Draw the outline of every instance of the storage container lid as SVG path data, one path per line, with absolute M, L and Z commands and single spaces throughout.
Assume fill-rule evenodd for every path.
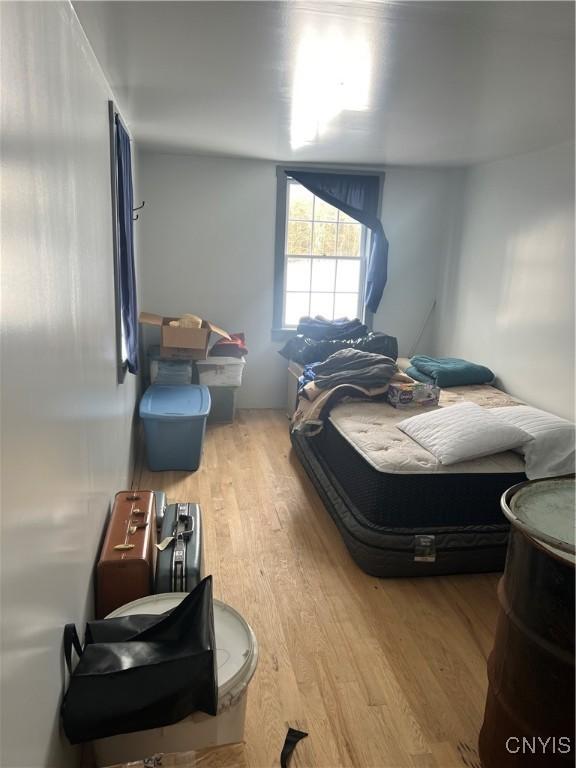
M 166 365 L 186 367 L 190 368 L 194 362 L 192 358 L 186 357 L 181 358 L 167 357 L 166 355 L 162 355 L 160 345 L 151 345 L 147 351 L 147 355 L 149 362 L 155 361 Z
M 251 627 L 237 611 L 225 603 L 213 599 L 215 637 L 217 649 L 217 668 L 219 701 L 222 705 L 224 696 L 233 697 L 241 692 L 249 682 L 255 670 L 258 658 L 258 647 L 256 638 Z M 153 595 L 138 599 L 113 611 L 107 618 L 140 614 L 160 614 L 175 608 L 188 593 L 174 593 Z
M 502 508 L 505 514 L 512 523 L 541 544 L 545 545 L 561 558 L 573 560 L 576 552 L 575 533 L 575 511 L 576 487 L 574 478 L 563 478 L 559 477 L 522 483 L 506 491 L 502 498 Z
M 195 360 L 196 365 L 201 367 L 206 365 L 215 366 L 228 366 L 245 365 L 245 357 L 240 358 L 228 356 L 209 356 L 203 360 Z
M 210 410 L 211 400 L 207 386 L 186 384 L 179 385 L 153 384 L 145 392 L 140 403 L 140 415 L 143 419 L 152 418 L 160 420 L 175 420 L 183 418 L 206 417 Z
M 147 355 L 150 360 L 158 360 L 162 359 L 160 353 L 160 345 L 150 345 L 147 350 Z

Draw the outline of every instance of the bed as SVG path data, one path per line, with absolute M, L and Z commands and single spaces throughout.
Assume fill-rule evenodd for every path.
M 291 443 L 340 532 L 353 559 L 367 573 L 381 577 L 390 577 L 494 571 L 503 569 L 509 526 L 500 510 L 500 496 L 510 486 L 525 480 L 523 459 L 516 453 L 508 452 L 444 467 L 428 452 L 396 428 L 396 424 L 417 411 L 396 409 L 386 403 L 353 401 L 335 406 L 319 434 L 311 438 L 293 431 Z M 467 400 L 486 408 L 519 404 L 518 400 L 488 385 L 449 388 L 441 392 L 440 408 Z

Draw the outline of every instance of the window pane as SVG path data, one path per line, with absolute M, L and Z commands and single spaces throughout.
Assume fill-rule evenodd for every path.
M 338 209 L 317 197 L 315 199 L 314 218 L 315 220 L 326 221 L 337 221 Z
M 360 257 L 361 224 L 352 224 L 344 223 L 339 225 L 338 231 L 337 256 Z
M 286 291 L 309 291 L 310 287 L 310 281 L 311 259 L 295 258 L 287 258 Z
M 317 315 L 321 315 L 327 319 L 332 320 L 334 316 L 333 313 L 333 301 L 334 293 L 311 293 L 310 314 L 313 317 Z
M 311 287 L 313 291 L 330 292 L 334 291 L 336 272 L 336 260 L 332 259 L 314 259 L 312 266 L 312 280 Z
M 343 222 L 356 222 L 356 219 L 353 218 L 348 215 L 342 211 L 338 210 L 338 221 Z
M 300 318 L 309 315 L 309 302 L 310 294 L 303 292 L 292 293 L 286 292 L 285 311 L 285 326 L 294 326 L 298 325 Z
M 339 260 L 337 264 L 336 285 L 335 290 L 343 292 L 358 291 L 360 278 L 360 260 L 355 260 L 348 259 L 344 260 Z
M 289 210 L 288 219 L 312 220 L 313 207 L 313 194 L 298 183 L 289 183 Z
M 346 317 L 352 320 L 358 316 L 358 294 L 342 293 L 337 293 L 335 296 L 334 309 L 334 316 L 336 319 Z
M 287 253 L 295 255 L 301 254 L 305 255 L 309 255 L 311 251 L 312 223 L 299 222 L 288 222 L 287 243 Z
M 317 256 L 335 256 L 337 225 L 328 223 L 314 223 L 313 254 Z

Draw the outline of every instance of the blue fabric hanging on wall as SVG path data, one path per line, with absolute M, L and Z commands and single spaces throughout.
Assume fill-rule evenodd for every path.
M 116 133 L 117 181 L 118 227 L 118 276 L 120 301 L 121 330 L 123 338 L 123 355 L 129 371 L 135 375 L 138 371 L 138 325 L 133 236 L 133 192 L 130 139 L 117 114 L 115 117 Z
M 378 206 L 380 187 L 380 178 L 376 176 L 313 172 L 297 170 L 286 170 L 286 174 L 297 181 L 315 195 L 360 222 L 371 230 L 371 251 L 367 267 L 365 291 L 365 305 L 373 313 L 377 311 L 387 280 L 388 242 L 378 215 Z

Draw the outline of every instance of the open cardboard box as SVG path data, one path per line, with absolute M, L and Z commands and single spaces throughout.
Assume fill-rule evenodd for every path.
M 233 744 L 224 746 L 219 746 L 183 753 L 158 754 L 145 760 L 114 765 L 110 768 L 246 768 L 247 764 L 244 744 Z
M 165 317 L 151 313 L 141 312 L 138 321 L 143 324 L 159 327 L 161 336 L 160 357 L 172 359 L 193 359 L 197 360 L 206 359 L 209 349 L 216 340 L 212 335 L 230 340 L 230 335 L 222 329 L 203 319 L 201 328 L 187 328 L 173 327 L 169 325 L 170 321 L 180 319 L 176 317 Z

